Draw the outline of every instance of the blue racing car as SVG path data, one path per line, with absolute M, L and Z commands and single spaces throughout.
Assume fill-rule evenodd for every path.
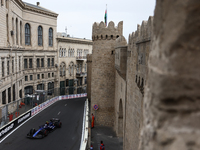
M 62 124 L 60 121 L 60 119 L 56 118 L 52 118 L 49 123 L 47 120 L 46 123 L 44 125 L 40 126 L 38 130 L 37 130 L 33 128 L 32 128 L 28 134 L 27 135 L 28 138 L 42 138 L 46 136 L 51 132 L 57 128 L 61 128 Z

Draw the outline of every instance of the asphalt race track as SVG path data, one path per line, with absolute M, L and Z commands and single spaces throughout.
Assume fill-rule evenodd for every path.
M 62 100 L 55 103 L 38 114 L 31 119 L 14 132 L 1 143 L 0 144 L 0 150 L 79 150 L 80 146 L 81 139 L 82 133 L 83 115 L 84 109 L 84 105 L 86 98 L 76 98 L 78 99 Z M 59 128 L 52 132 L 46 137 L 42 139 L 32 139 L 26 138 L 27 133 L 29 132 L 31 128 L 39 129 L 38 128 L 39 126 L 44 124 L 46 122 L 44 121 L 49 121 L 49 119 L 55 117 L 60 118 L 60 119 L 62 123 L 62 128 Z

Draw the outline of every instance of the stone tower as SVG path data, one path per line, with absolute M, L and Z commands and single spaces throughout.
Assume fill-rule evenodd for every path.
M 114 122 L 114 112 L 115 82 L 115 75 L 114 58 L 115 60 L 114 51 L 115 39 L 122 35 L 123 25 L 123 21 L 119 22 L 117 28 L 111 20 L 106 28 L 104 22 L 99 23 L 101 24 L 95 23 L 93 25 L 92 37 L 93 43 L 92 66 L 91 73 L 92 73 L 91 82 L 91 107 L 92 112 L 95 116 L 95 124 L 98 125 L 113 126 Z M 96 112 L 93 107 L 96 103 L 97 104 L 99 108 Z

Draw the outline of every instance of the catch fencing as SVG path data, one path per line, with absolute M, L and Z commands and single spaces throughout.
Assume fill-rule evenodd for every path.
M 46 104 L 43 102 L 45 102 L 58 96 L 59 96 L 59 99 L 65 99 L 83 97 L 80 95 L 84 93 L 74 94 L 69 94 L 69 90 L 66 88 L 55 88 L 47 91 L 43 90 L 36 90 L 36 92 L 35 93 L 31 95 L 27 95 L 24 98 L 11 102 L 0 107 L 0 128 L 4 126 L 13 120 L 17 118 L 22 114 L 32 109 L 33 108 L 38 109 L 41 103 L 42 104 Z

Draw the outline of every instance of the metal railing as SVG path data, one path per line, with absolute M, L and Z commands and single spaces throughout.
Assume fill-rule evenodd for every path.
M 54 97 L 62 95 L 66 95 L 75 94 L 74 92 L 76 88 L 72 86 L 70 91 L 70 87 L 64 87 L 62 88 L 55 88 L 50 90 L 44 91 L 46 90 L 36 90 L 34 94 L 30 95 L 27 95 L 23 98 L 12 102 L 0 107 L 0 128 L 19 116 L 20 115 L 26 112 L 36 106 Z M 83 91 L 79 94 L 84 93 L 85 93 L 85 91 Z

